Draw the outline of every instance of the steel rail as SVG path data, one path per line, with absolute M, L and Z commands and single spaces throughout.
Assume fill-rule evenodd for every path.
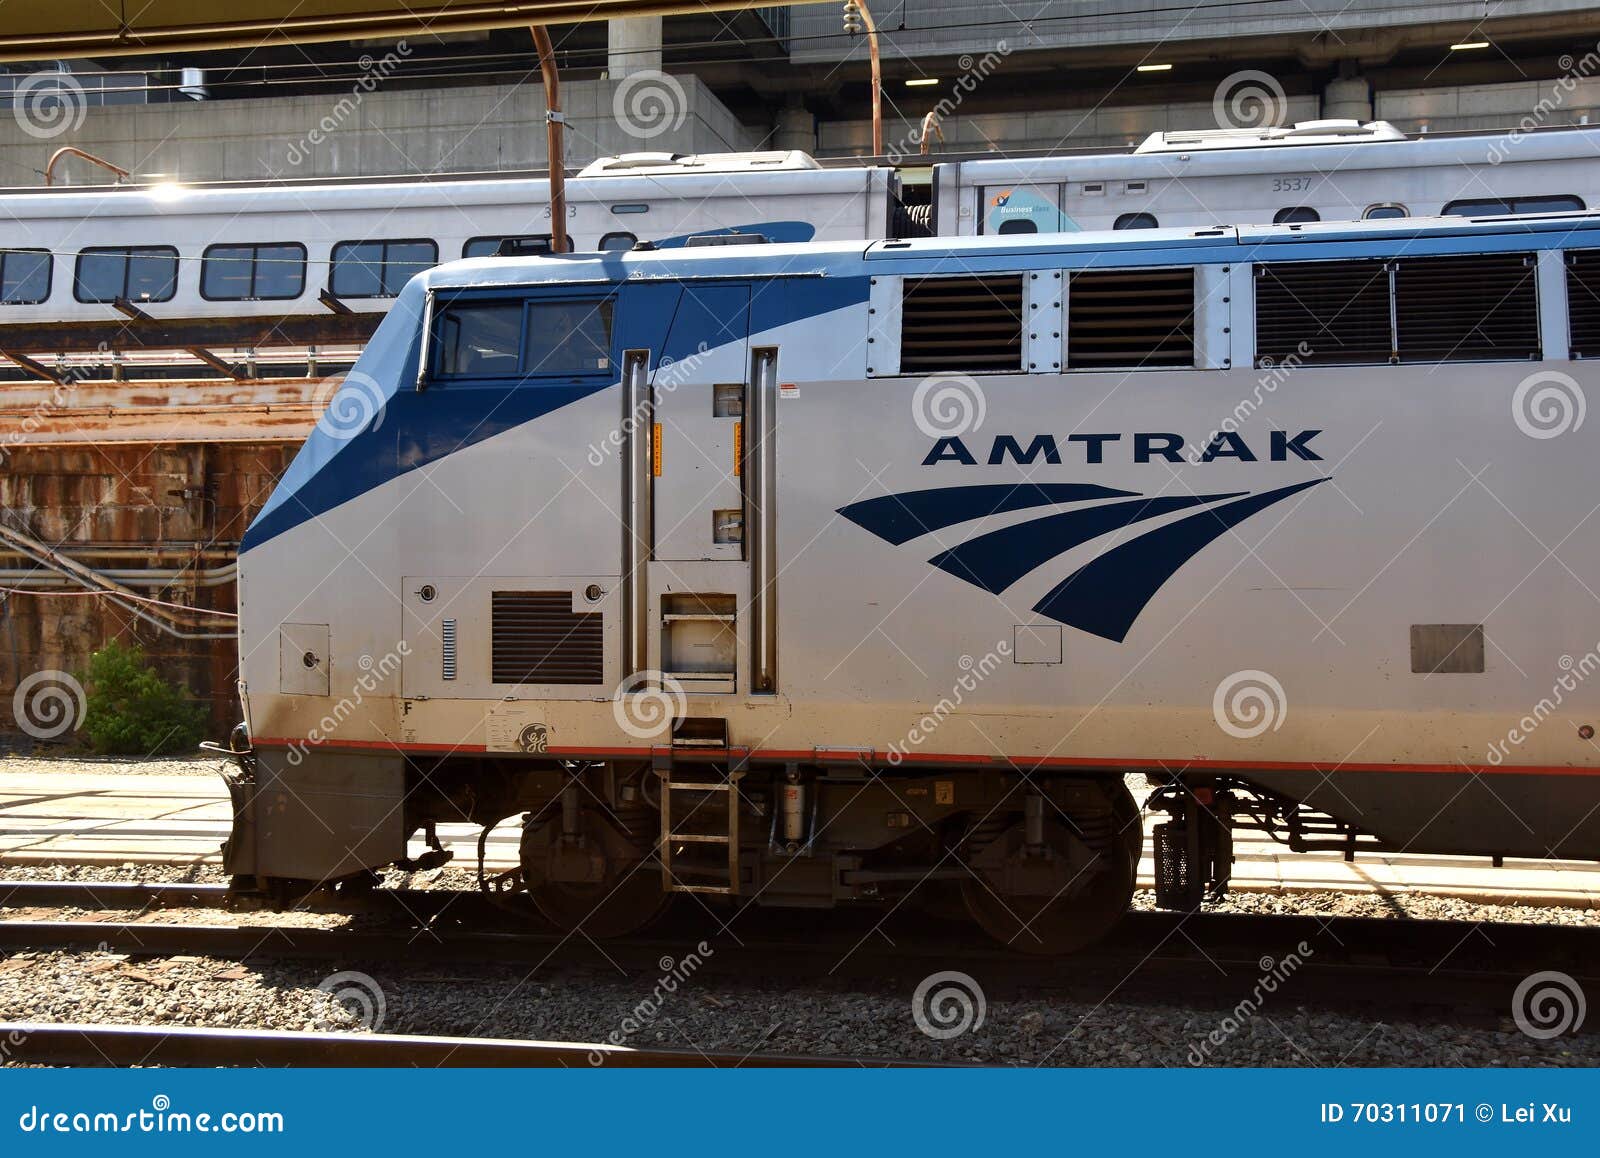
M 1258 991 L 1270 976 L 1273 988 L 1292 988 L 1298 1003 L 1387 1010 L 1455 1021 L 1496 1020 L 1509 1014 L 1517 986 L 1532 973 L 1562 969 L 1586 990 L 1600 990 L 1600 928 L 1385 919 L 1133 913 L 1104 942 L 1066 958 L 1036 957 L 984 943 L 965 926 L 895 931 L 895 945 L 883 948 L 859 919 L 824 922 L 760 913 L 740 923 L 738 941 L 690 921 L 672 921 L 650 934 L 606 942 L 603 951 L 582 936 L 553 931 L 485 931 L 474 922 L 362 928 L 0 920 L 0 953 L 31 951 L 114 952 L 143 957 L 194 955 L 246 962 L 287 959 L 361 961 L 399 973 L 417 964 L 443 962 L 654 974 L 661 956 L 676 956 L 703 938 L 715 946 L 698 972 L 738 983 L 754 976 L 878 985 L 930 969 L 961 968 L 978 979 L 991 998 L 1043 990 L 1067 999 L 1228 1007 Z
M 1072 958 L 1137 957 L 1159 952 L 1236 957 L 1267 947 L 1292 948 L 1305 940 L 1322 956 L 1347 961 L 1381 956 L 1431 964 L 1451 959 L 1496 962 L 1514 958 L 1583 963 L 1600 962 L 1600 913 L 1593 924 L 1491 923 L 1428 919 L 1317 916 L 1313 914 L 1184 913 L 1131 910 L 1101 943 Z M 381 888 L 345 896 L 316 894 L 295 909 L 317 912 L 382 914 L 420 922 L 449 917 L 451 928 L 430 930 L 426 936 L 468 942 L 479 936 L 512 945 L 521 940 L 543 944 L 562 935 L 514 898 L 490 898 L 474 890 Z M 0 908 L 23 909 L 75 908 L 96 911 L 156 910 L 166 908 L 226 909 L 236 904 L 225 884 L 192 883 L 0 881 Z M 836 912 L 831 917 L 760 910 L 741 918 L 741 936 L 748 930 L 761 942 L 777 942 L 787 935 L 831 952 L 835 941 L 849 946 L 874 922 L 870 914 Z M 925 940 L 937 952 L 964 956 L 1016 957 L 1003 947 L 972 939 L 972 944 L 953 943 L 946 926 L 897 937 L 907 955 L 918 955 Z M 659 946 L 699 936 L 704 932 L 683 921 L 667 921 L 648 933 L 623 938 L 610 944 Z M 24 928 L 61 929 L 63 943 L 82 943 L 70 930 L 80 923 L 0 920 L 0 945 L 26 946 Z M 106 921 L 86 925 L 103 932 L 121 927 Z M 284 934 L 345 931 L 281 928 Z M 415 938 L 416 928 L 381 935 Z M 268 926 L 237 926 L 261 935 Z M 173 930 L 202 927 L 232 929 L 236 926 L 174 926 Z M 168 926 L 136 925 L 137 930 L 160 930 Z M 506 928 L 506 920 L 529 923 Z
M 929 1065 L 911 1060 L 650 1049 L 593 1043 L 336 1032 L 325 1033 L 107 1024 L 18 1022 L 0 1024 L 0 1041 L 8 1042 L 11 1060 L 22 1063 L 108 1067 L 146 1066 L 205 1067 L 228 1066 L 366 1067 L 761 1068 L 875 1067 Z

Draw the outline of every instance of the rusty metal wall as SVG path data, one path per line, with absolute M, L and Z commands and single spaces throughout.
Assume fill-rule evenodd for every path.
M 161 586 L 139 588 L 143 595 L 187 606 L 235 610 L 236 590 L 233 581 L 203 587 L 195 576 L 231 564 L 245 527 L 267 498 L 298 446 L 298 439 L 166 443 L 21 446 L 9 447 L 0 466 L 0 524 L 32 536 L 95 569 L 170 569 L 181 573 Z M 92 652 L 112 639 L 141 645 L 163 673 L 196 699 L 210 703 L 213 736 L 222 739 L 239 715 L 233 690 L 237 660 L 235 640 L 180 640 L 132 615 L 108 599 L 77 587 L 23 592 L 16 580 L 0 580 L 0 725 L 11 737 L 27 739 L 15 717 L 14 695 L 19 682 L 40 671 L 83 672 Z M 30 567 L 28 560 L 0 546 L 0 571 Z

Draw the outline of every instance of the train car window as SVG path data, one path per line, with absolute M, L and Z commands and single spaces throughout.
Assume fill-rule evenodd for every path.
M 971 276 L 905 277 L 902 286 L 901 351 L 900 373 L 908 375 L 953 370 L 966 373 L 1019 371 L 1023 365 L 1023 277 L 1020 273 Z
M 135 303 L 167 301 L 175 297 L 179 256 L 175 248 L 164 246 L 144 247 L 97 247 L 82 250 L 77 258 L 74 293 L 79 302 L 113 302 L 119 298 Z
M 1389 362 L 1394 350 L 1390 318 L 1390 263 L 1381 260 L 1264 263 L 1255 267 L 1256 297 L 1256 358 L 1259 366 L 1330 365 Z
M 525 372 L 530 375 L 557 376 L 590 375 L 609 372 L 611 363 L 612 301 L 592 299 L 579 301 L 540 300 L 529 302 L 527 306 Z
M 1394 291 L 1398 357 L 1403 362 L 1533 359 L 1541 355 L 1535 268 L 1533 255 L 1518 253 L 1493 253 L 1406 258 L 1395 261 Z
M 1195 364 L 1194 301 L 1194 270 L 1189 267 L 1172 269 L 1084 270 L 1071 274 L 1068 291 L 1068 340 L 1067 363 L 1069 369 L 1191 367 Z
M 1576 195 L 1554 195 L 1556 196 L 1520 197 L 1512 198 L 1513 212 L 1528 214 L 1584 211 L 1586 207 L 1584 200 Z
M 1465 199 L 1450 202 L 1443 209 L 1443 215 L 1482 216 L 1583 211 L 1586 207 L 1582 198 L 1574 195 L 1540 195 L 1524 197 Z
M 1033 220 L 1012 218 L 1000 223 L 996 232 L 1001 235 L 1016 234 L 1035 234 L 1039 231 L 1037 225 Z
M 625 231 L 607 232 L 600 240 L 599 250 L 603 252 L 619 252 L 631 250 L 638 240 L 635 234 Z
M 39 304 L 49 298 L 51 275 L 51 254 L 44 250 L 2 250 L 0 254 L 0 304 Z
M 411 277 L 438 264 L 437 244 L 430 240 L 342 242 L 333 246 L 330 291 L 336 298 L 395 297 Z
M 1404 205 L 1393 203 L 1370 205 L 1364 212 L 1363 217 L 1368 220 L 1401 219 L 1409 217 L 1409 212 Z
M 1110 224 L 1112 229 L 1156 229 L 1160 228 L 1154 213 L 1125 213 Z
M 297 298 L 304 290 L 307 249 L 298 243 L 248 245 L 215 245 L 207 248 L 202 256 L 201 295 L 208 300 L 280 300 Z
M 1320 215 L 1315 209 L 1303 206 L 1281 208 L 1274 216 L 1273 223 L 1278 224 L 1310 223 L 1320 221 Z
M 452 304 L 439 309 L 435 324 L 437 359 L 435 371 L 439 377 L 514 377 L 519 373 L 524 304 L 518 301 Z

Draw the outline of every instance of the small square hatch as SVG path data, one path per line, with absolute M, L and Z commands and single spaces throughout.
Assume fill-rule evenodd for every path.
M 686 691 L 730 692 L 735 690 L 737 659 L 736 604 L 735 596 L 723 594 L 669 594 L 662 597 L 661 630 L 661 655 L 663 672 L 680 683 Z

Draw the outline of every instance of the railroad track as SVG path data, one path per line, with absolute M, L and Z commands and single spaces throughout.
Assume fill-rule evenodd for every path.
M 743 1068 L 864 1066 L 887 1067 L 931 1064 L 923 1062 L 802 1055 L 639 1049 L 603 1044 L 384 1034 L 326 1033 L 150 1026 L 0 1022 L 0 1041 L 11 1042 L 10 1059 L 25 1064 L 89 1066 L 262 1067 L 528 1067 L 599 1068 L 677 1067 Z
M 1037 958 L 988 945 L 966 926 L 918 918 L 878 932 L 876 913 L 843 911 L 818 914 L 756 909 L 742 914 L 729 930 L 720 930 L 699 910 L 669 918 L 648 934 L 605 943 L 604 953 L 586 938 L 539 927 L 533 914 L 515 915 L 477 893 L 445 890 L 378 890 L 347 901 L 343 907 L 391 919 L 347 928 L 308 928 L 283 924 L 173 923 L 148 919 L 160 908 L 223 907 L 225 886 L 0 882 L 0 905 L 33 911 L 61 908 L 94 909 L 96 920 L 0 920 L 0 952 L 104 950 L 140 956 L 199 955 L 239 961 L 286 959 L 360 961 L 390 969 L 440 962 L 655 973 L 661 960 L 705 940 L 715 949 L 698 972 L 711 976 L 886 984 L 956 967 L 976 977 L 992 998 L 1040 990 L 1072 1000 L 1234 1005 L 1266 982 L 1292 988 L 1296 1001 L 1383 1009 L 1395 1015 L 1493 1021 L 1508 1015 L 1516 986 L 1531 973 L 1560 969 L 1590 992 L 1600 993 L 1600 927 L 1286 915 L 1131 912 L 1104 942 L 1067 959 Z M 99 919 L 111 910 L 140 911 L 139 920 L 118 922 Z

